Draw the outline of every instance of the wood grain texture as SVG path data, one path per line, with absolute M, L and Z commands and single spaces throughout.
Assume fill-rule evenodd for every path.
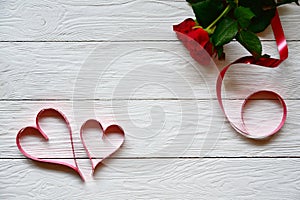
M 300 166 L 300 159 L 240 159 L 145 159 L 139 160 L 135 159 L 117 160 L 113 159 L 106 162 L 96 174 L 94 179 L 86 183 L 81 183 L 81 180 L 76 175 L 65 170 L 58 171 L 52 168 L 45 169 L 46 166 L 38 166 L 26 160 L 0 160 L 1 187 L 6 189 L 0 193 L 1 199 L 64 199 L 72 197 L 72 199 L 117 199 L 196 199 L 234 199 L 238 197 L 245 199 L 281 199 L 285 200 L 296 199 L 300 196 L 300 172 L 298 169 Z
M 172 24 L 176 24 L 189 17 L 194 17 L 192 10 L 184 0 L 179 1 L 165 0 L 149 0 L 141 1 L 137 0 L 110 2 L 104 0 L 100 1 L 88 0 L 90 1 L 57 1 L 37 0 L 31 1 L 11 0 L 9 1 L 1 2 L 0 21 L 1 25 L 0 34 L 0 41 L 54 41 L 113 40 L 176 40 L 172 30 Z M 299 39 L 297 32 L 299 28 L 298 18 L 300 17 L 297 5 L 290 5 L 280 8 L 280 12 L 286 34 L 288 40 L 295 40 Z M 267 32 L 261 35 L 263 39 L 272 39 L 269 28 Z M 118 33 L 127 33 L 119 37 Z M 148 31 L 144 31 L 146 27 Z
M 116 101 L 81 101 L 77 102 L 61 101 L 44 102 L 32 101 L 2 102 L 0 109 L 1 114 L 0 147 L 0 158 L 23 158 L 15 144 L 15 137 L 20 128 L 31 125 L 35 125 L 35 116 L 41 108 L 55 107 L 65 113 L 71 123 L 76 152 L 76 156 L 83 158 L 87 156 L 79 138 L 79 130 L 84 121 L 90 118 L 99 119 L 105 128 L 114 122 L 125 129 L 126 140 L 120 151 L 113 155 L 117 158 L 172 157 L 280 157 L 284 156 L 293 157 L 300 156 L 300 147 L 299 135 L 300 127 L 298 123 L 299 115 L 299 107 L 298 100 L 288 100 L 287 104 L 290 112 L 286 124 L 280 133 L 268 141 L 258 141 L 248 140 L 235 132 L 225 120 L 215 100 L 135 100 L 131 101 L 120 100 Z M 71 154 L 62 154 L 70 142 L 67 130 L 59 123 L 53 123 L 46 121 L 44 127 L 50 138 L 49 146 L 44 145 L 36 139 L 28 140 L 27 144 L 31 144 L 32 151 L 41 157 L 49 157 L 53 158 L 64 157 Z M 279 123 L 281 110 L 279 106 L 273 102 L 260 100 L 252 106 L 245 116 L 247 127 L 260 133 L 272 130 Z M 239 112 L 236 108 L 242 101 L 225 101 L 229 111 Z M 55 150 L 49 151 L 44 151 L 51 146 L 55 146 Z M 233 113 L 236 117 L 239 113 Z
M 181 99 L 185 98 L 194 99 L 208 99 L 215 98 L 215 85 L 219 70 L 226 64 L 242 55 L 249 55 L 237 42 L 227 46 L 227 61 L 219 62 L 210 66 L 201 66 L 194 61 L 181 43 L 177 42 L 140 42 L 78 43 L 0 43 L 1 48 L 0 53 L 1 66 L 0 71 L 0 99 L 7 99 L 136 99 L 163 99 L 170 98 Z M 225 81 L 226 98 L 244 98 L 254 91 L 264 89 L 273 90 L 280 93 L 287 99 L 300 99 L 299 81 L 300 69 L 296 66 L 300 65 L 300 47 L 299 42 L 290 42 L 290 52 L 291 58 L 284 62 L 279 68 L 273 69 L 256 66 L 248 67 L 239 64 L 229 72 L 227 76 L 229 81 Z M 274 42 L 264 42 L 264 51 L 276 57 L 277 53 Z
M 172 25 L 194 15 L 185 0 L 120 0 L 116 1 L 98 0 L 34 0 L 28 1 L 10 0 L 0 2 L 0 174 L 0 199 L 267 199 L 298 200 L 300 195 L 300 166 L 299 83 L 300 70 L 299 7 L 290 5 L 278 8 L 289 46 L 290 56 L 278 69 L 270 69 L 254 66 L 236 66 L 228 72 L 224 85 L 227 112 L 236 116 L 243 98 L 253 91 L 268 89 L 280 93 L 286 100 L 289 112 L 287 122 L 279 134 L 266 141 L 251 141 L 236 133 L 225 120 L 215 99 L 215 82 L 219 71 L 223 66 L 248 53 L 236 42 L 225 46 L 227 61 L 218 61 L 207 67 L 201 66 L 194 61 L 172 31 Z M 34 125 L 36 113 L 46 107 L 57 108 L 66 114 L 72 126 L 76 156 L 81 170 L 88 179 L 84 184 L 74 172 L 62 167 L 37 163 L 25 158 L 18 150 L 15 143 L 16 134 L 22 127 Z M 91 167 L 79 138 L 79 129 L 83 122 L 91 117 L 100 120 L 104 128 L 115 122 L 124 128 L 126 135 L 125 143 L 120 150 L 99 167 L 94 178 L 90 177 Z M 68 149 L 69 141 L 64 124 L 46 120 L 41 123 L 51 139 L 47 144 L 36 138 L 27 138 L 27 147 L 42 157 L 72 161 Z M 256 101 L 251 101 L 245 112 L 246 127 L 259 133 L 269 131 L 280 119 L 281 107 L 273 100 L 265 97 Z M 264 53 L 278 56 L 270 26 L 264 33 L 258 34 L 263 40 Z

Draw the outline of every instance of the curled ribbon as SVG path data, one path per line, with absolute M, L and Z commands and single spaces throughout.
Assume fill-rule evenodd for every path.
M 221 91 L 222 87 L 222 83 L 226 73 L 231 66 L 235 64 L 251 64 L 258 65 L 264 67 L 275 68 L 279 66 L 288 56 L 288 50 L 287 43 L 285 38 L 284 33 L 280 20 L 279 15 L 277 9 L 275 15 L 272 20 L 271 24 L 274 36 L 277 44 L 278 50 L 280 57 L 279 59 L 271 58 L 267 58 L 261 57 L 263 58 L 256 59 L 252 56 L 248 56 L 240 58 L 228 65 L 221 71 L 217 80 L 216 87 L 217 98 L 221 108 L 232 127 L 238 132 L 246 137 L 254 139 L 264 139 L 277 133 L 283 126 L 286 120 L 287 114 L 287 107 L 282 97 L 278 94 L 272 91 L 264 90 L 255 92 L 249 95 L 244 101 L 241 108 L 241 126 L 231 121 L 226 113 L 223 103 L 222 98 L 222 93 Z M 243 113 L 245 106 L 250 98 L 256 95 L 263 93 L 267 93 L 275 97 L 279 100 L 283 110 L 283 113 L 280 124 L 272 131 L 270 133 L 258 136 L 251 134 L 247 129 L 243 117 Z

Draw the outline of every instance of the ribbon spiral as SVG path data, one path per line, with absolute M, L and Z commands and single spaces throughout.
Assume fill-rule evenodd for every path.
M 279 16 L 277 9 L 273 18 L 271 24 L 273 32 L 277 45 L 278 50 L 280 57 L 279 59 L 261 57 L 263 58 L 256 59 L 252 56 L 248 56 L 240 58 L 225 67 L 219 74 L 216 85 L 216 89 L 217 97 L 219 104 L 227 119 L 233 128 L 238 132 L 246 137 L 254 139 L 264 139 L 277 133 L 283 126 L 286 120 L 287 114 L 287 107 L 282 97 L 278 94 L 272 91 L 264 90 L 258 91 L 251 94 L 245 99 L 242 105 L 241 110 L 241 125 L 238 124 L 231 121 L 226 113 L 223 103 L 222 96 L 222 83 L 226 73 L 232 65 L 237 64 L 252 64 L 264 67 L 275 68 L 279 66 L 283 61 L 287 59 L 288 55 L 288 48 L 284 33 Z M 280 124 L 272 131 L 266 134 L 258 136 L 251 134 L 247 129 L 243 117 L 243 113 L 245 106 L 249 99 L 255 95 L 259 94 L 262 93 L 267 93 L 275 97 L 279 100 L 283 110 L 283 113 Z

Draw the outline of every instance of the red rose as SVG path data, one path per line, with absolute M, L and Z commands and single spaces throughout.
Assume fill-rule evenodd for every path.
M 189 18 L 185 20 L 181 23 L 177 25 L 175 25 L 173 26 L 173 30 L 181 33 L 186 34 L 190 33 L 196 25 L 196 23 L 193 19 Z
M 176 33 L 179 40 L 181 40 L 184 45 L 189 51 L 191 55 L 195 60 L 201 64 L 208 65 L 211 59 L 211 56 L 216 52 L 213 50 L 213 46 L 210 40 L 209 34 L 203 29 L 201 28 L 193 28 L 196 26 L 196 22 L 192 19 L 188 18 L 181 23 L 173 26 L 173 29 Z

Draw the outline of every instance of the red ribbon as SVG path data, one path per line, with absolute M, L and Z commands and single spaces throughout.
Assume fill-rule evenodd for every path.
M 275 15 L 272 20 L 271 24 L 276 41 L 280 57 L 279 59 L 271 58 L 264 58 L 256 59 L 252 56 L 248 56 L 240 58 L 227 66 L 220 72 L 217 82 L 216 87 L 217 98 L 220 105 L 227 119 L 230 123 L 233 128 L 241 134 L 249 138 L 256 139 L 263 139 L 272 135 L 278 132 L 283 126 L 286 120 L 287 114 L 287 107 L 282 97 L 278 94 L 272 91 L 263 90 L 255 92 L 249 95 L 244 101 L 241 108 L 241 124 L 238 124 L 231 121 L 225 111 L 222 99 L 222 91 L 221 93 L 223 79 L 226 73 L 231 66 L 235 64 L 251 64 L 258 65 L 264 67 L 275 68 L 279 66 L 288 56 L 288 50 L 287 43 L 285 38 L 284 33 L 280 20 L 277 9 Z M 261 93 L 266 93 L 270 94 L 278 99 L 281 104 L 283 111 L 281 122 L 279 124 L 274 130 L 267 134 L 261 136 L 254 135 L 249 132 L 246 128 L 243 117 L 243 112 L 246 104 L 249 99 L 255 95 L 259 94 Z

